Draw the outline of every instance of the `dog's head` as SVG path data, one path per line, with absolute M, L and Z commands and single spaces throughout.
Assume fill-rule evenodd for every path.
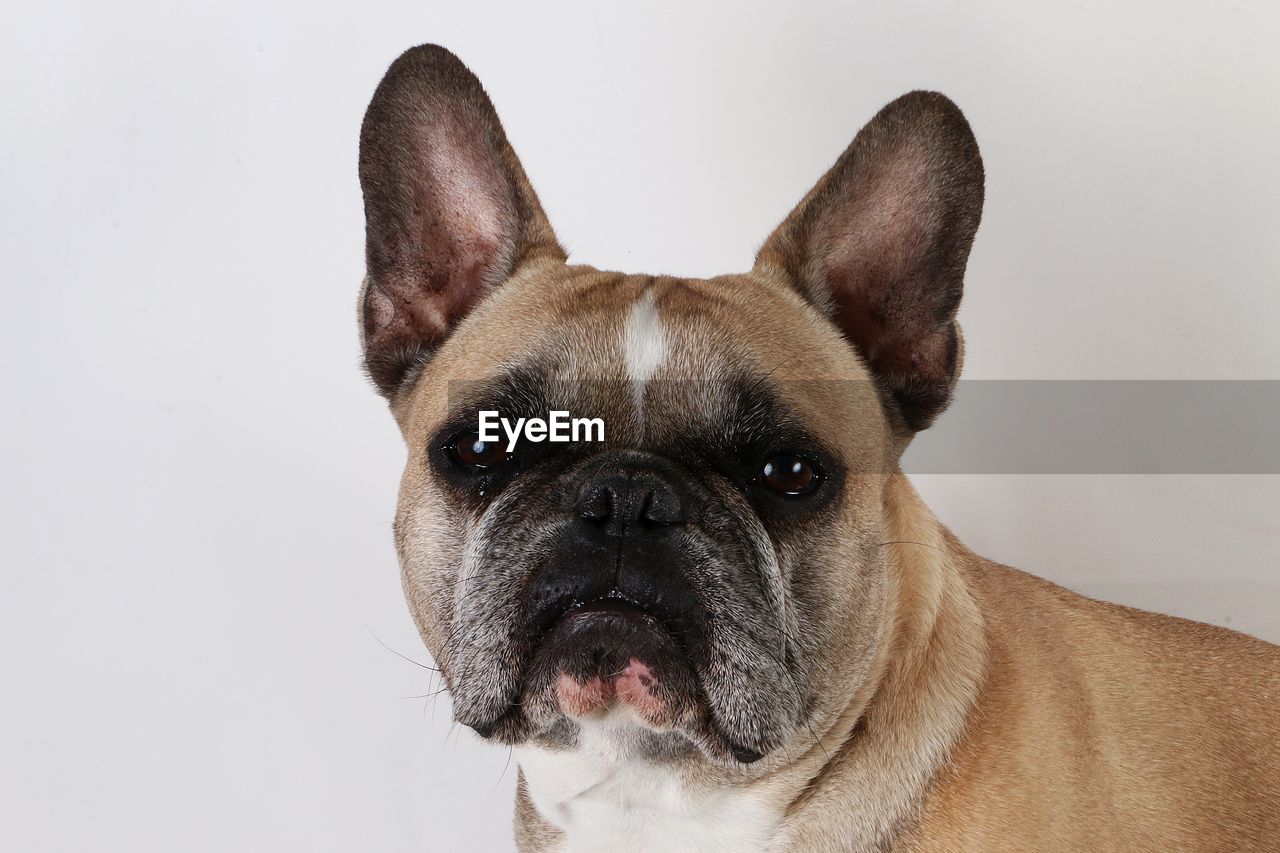
M 410 450 L 394 526 L 408 602 L 452 696 L 455 717 L 484 736 L 510 743 L 572 744 L 584 724 L 616 711 L 626 714 L 636 750 L 697 757 L 728 767 L 754 763 L 838 714 L 868 677 L 887 632 L 883 486 L 907 441 L 946 405 L 959 369 L 962 345 L 954 318 L 984 190 L 977 145 L 961 112 L 941 94 L 911 93 L 885 106 L 766 242 L 750 272 L 704 280 L 624 275 L 569 264 L 479 82 L 451 53 L 430 45 L 410 50 L 395 62 L 373 96 L 362 130 L 360 168 L 367 219 L 367 278 L 359 304 L 367 370 L 396 415 Z M 477 432 L 482 409 L 513 420 L 561 410 L 604 421 L 604 441 L 483 441 Z

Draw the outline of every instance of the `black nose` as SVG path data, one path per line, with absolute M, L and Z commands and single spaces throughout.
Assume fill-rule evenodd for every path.
M 645 470 L 617 470 L 590 476 L 579 487 L 574 509 L 582 523 L 601 528 L 607 535 L 623 537 L 633 530 L 680 524 L 684 522 L 684 507 L 676 489 L 661 473 Z
M 657 456 L 628 452 L 602 455 L 583 468 L 565 474 L 577 481 L 568 491 L 569 499 L 563 507 L 571 519 L 529 587 L 529 625 L 535 636 L 551 627 L 570 607 L 617 597 L 652 614 L 668 629 L 689 638 L 697 636 L 699 606 L 685 578 L 690 571 L 691 552 L 685 534 L 697 522 L 701 501 L 689 476 L 672 463 Z

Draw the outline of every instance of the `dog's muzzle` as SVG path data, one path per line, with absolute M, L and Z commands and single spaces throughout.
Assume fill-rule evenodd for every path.
M 556 698 L 563 714 L 580 718 L 620 700 L 654 724 L 670 724 L 692 704 L 697 688 L 693 666 L 704 650 L 705 613 L 689 583 L 689 551 L 686 527 L 697 506 L 684 474 L 665 460 L 648 454 L 626 453 L 600 456 L 581 470 L 567 510 L 572 516 L 550 557 L 530 581 L 527 624 L 536 652 L 536 667 L 554 681 Z

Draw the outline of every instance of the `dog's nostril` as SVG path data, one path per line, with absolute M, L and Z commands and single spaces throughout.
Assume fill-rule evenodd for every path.
M 622 535 L 626 528 L 632 525 L 652 526 L 683 524 L 684 516 L 682 501 L 674 488 L 663 479 L 648 472 L 616 473 L 597 475 L 579 486 L 573 509 L 580 519 L 601 524 L 608 522 L 607 530 L 614 535 Z
M 641 513 L 642 520 L 658 525 L 679 524 L 684 520 L 683 510 L 680 502 L 670 490 L 665 488 L 657 488 L 650 491 L 644 501 Z
M 588 483 L 580 493 L 574 508 L 580 518 L 587 520 L 601 522 L 607 521 L 612 514 L 614 500 L 610 490 L 602 485 Z

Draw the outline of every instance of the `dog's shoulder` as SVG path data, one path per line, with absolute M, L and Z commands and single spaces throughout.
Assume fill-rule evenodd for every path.
M 1269 693 L 1273 698 L 1280 694 L 1280 647 L 1252 636 L 1223 627 L 1090 598 L 1042 578 L 991 561 L 973 557 L 962 568 L 985 619 L 994 629 L 1023 643 L 1023 650 L 1051 651 L 1060 659 L 1070 651 L 1087 656 L 1078 662 L 1086 672 L 1092 666 L 1124 665 L 1133 678 L 1120 679 L 1121 683 L 1149 674 L 1174 677 L 1186 687 L 1186 679 L 1210 676 L 1219 687 L 1226 681 L 1259 690 L 1259 699 Z
M 1230 630 L 1090 599 L 1032 575 L 974 557 L 960 565 L 983 618 L 990 652 L 984 685 L 967 731 L 936 783 L 908 849 L 1083 849 L 1106 837 L 1124 849 L 1243 849 L 1280 836 L 1280 647 Z

